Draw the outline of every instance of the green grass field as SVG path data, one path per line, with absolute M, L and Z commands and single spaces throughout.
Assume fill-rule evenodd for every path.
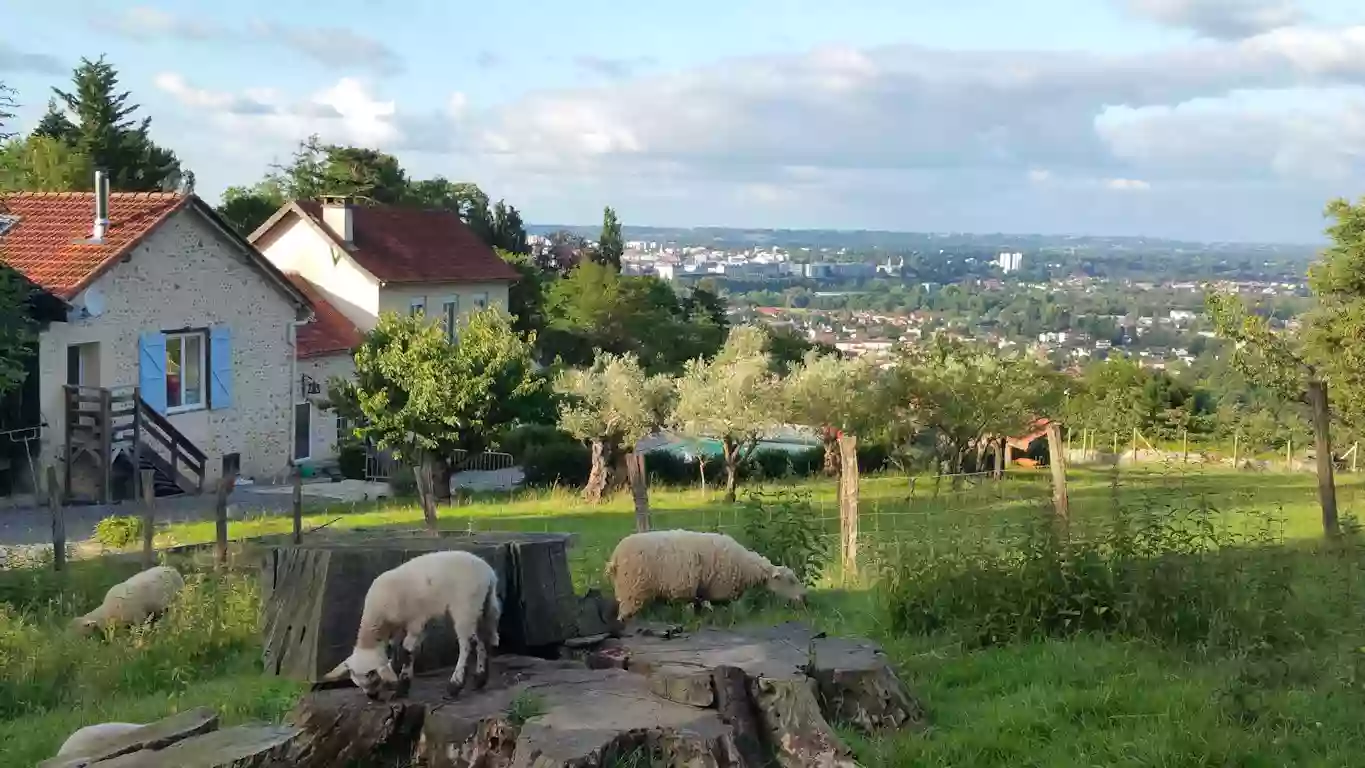
M 861 546 L 868 565 L 856 580 L 830 567 L 807 607 L 798 611 L 759 598 L 719 609 L 703 620 L 723 624 L 803 619 L 828 632 L 864 634 L 881 642 L 930 711 L 931 730 L 870 740 L 847 734 L 863 765 L 1028 766 L 1359 765 L 1365 743 L 1365 619 L 1350 607 L 1365 597 L 1360 553 L 1354 543 L 1324 547 L 1312 475 L 1125 472 L 1116 485 L 1108 473 L 1073 472 L 1070 483 L 1073 529 L 1082 534 L 1120 507 L 1200 509 L 1221 525 L 1271 527 L 1282 540 L 1268 562 L 1293 564 L 1293 599 L 1314 621 L 1294 647 L 1273 652 L 1175 647 L 1138 639 L 1088 634 L 978 648 L 950 629 L 920 635 L 892 631 L 875 565 L 938 556 L 968 542 L 1008 546 L 1047 506 L 1051 489 L 1044 473 L 1019 472 L 1003 482 L 969 479 L 958 487 L 928 478 L 864 478 L 860 504 Z M 61 632 L 64 621 L 96 604 L 105 589 L 136 566 L 79 561 L 61 578 L 44 569 L 0 571 L 0 751 L 7 765 L 28 765 L 52 755 L 66 735 L 80 725 L 108 720 L 145 721 L 194 705 L 215 706 L 228 721 L 278 718 L 292 705 L 298 686 L 259 675 L 258 594 L 250 573 L 196 573 L 182 605 L 156 628 L 114 638 L 79 639 Z M 579 589 L 600 584 L 602 567 L 616 541 L 634 528 L 628 495 L 588 508 L 567 492 L 472 498 L 441 512 L 441 524 L 449 529 L 563 531 L 577 534 L 570 562 Z M 744 510 L 704 491 L 654 490 L 654 526 L 742 531 Z M 394 505 L 310 515 L 304 527 L 420 526 L 420 513 L 412 506 Z M 837 519 L 832 482 L 795 485 L 814 505 L 812 526 L 836 541 Z M 158 536 L 162 545 L 211 541 L 212 524 L 177 525 Z M 289 531 L 289 520 L 266 518 L 233 522 L 233 539 Z M 1360 485 L 1344 477 L 1339 485 L 1343 514 L 1354 510 Z M 660 615 L 693 620 L 680 608 L 660 608 Z

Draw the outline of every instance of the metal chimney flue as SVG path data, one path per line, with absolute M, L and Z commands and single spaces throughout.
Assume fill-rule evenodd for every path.
M 109 182 L 107 172 L 101 169 L 95 171 L 94 189 L 95 205 L 95 214 L 91 240 L 97 242 L 102 241 L 110 223 L 109 218 Z

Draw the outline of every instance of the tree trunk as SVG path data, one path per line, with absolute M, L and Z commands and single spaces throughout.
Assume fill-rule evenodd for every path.
M 437 506 L 435 489 L 438 457 L 428 451 L 422 451 L 419 461 L 414 473 L 425 525 L 427 530 L 434 533 L 438 530 Z
M 736 502 L 737 475 L 739 460 L 739 445 L 727 437 L 722 439 L 722 445 L 726 471 L 726 482 L 725 501 L 731 503 Z
M 829 477 L 837 477 L 840 472 L 840 460 L 837 431 L 826 427 L 822 430 L 823 464 L 823 473 Z
M 584 501 L 591 504 L 597 504 L 601 502 L 608 486 L 611 467 L 609 460 L 609 451 L 605 441 L 599 439 L 591 440 L 591 469 L 588 481 L 583 493 Z
M 443 503 L 450 504 L 452 498 L 451 483 L 453 473 L 452 464 L 448 457 L 438 456 L 433 458 L 433 498 L 437 504 Z
M 1006 461 L 1005 457 L 1006 449 L 1006 442 L 1005 438 L 1001 438 L 996 441 L 994 451 L 994 475 L 997 480 L 1002 479 L 1004 475 Z
M 625 465 L 635 509 L 636 532 L 648 532 L 651 528 L 647 479 L 645 471 L 644 455 L 635 450 L 624 455 Z
M 1321 507 L 1324 531 L 1327 536 L 1334 537 L 1339 534 L 1339 524 L 1334 481 L 1334 469 L 1332 459 L 1332 444 L 1330 434 L 1330 412 L 1327 383 L 1316 379 L 1308 382 L 1308 394 L 1313 413 L 1319 498 Z

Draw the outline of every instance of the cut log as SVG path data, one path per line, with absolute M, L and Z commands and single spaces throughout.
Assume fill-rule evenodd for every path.
M 746 677 L 742 669 L 734 667 L 721 666 L 712 671 L 712 677 L 716 708 L 723 721 L 731 728 L 737 748 L 746 766 L 765 766 L 769 761 L 769 751 L 765 749 L 763 735 L 758 718 L 758 714 L 748 694 Z
M 95 742 L 80 755 L 72 755 L 52 758 L 39 764 L 39 768 L 57 768 L 96 763 L 143 750 L 159 750 L 179 741 L 210 732 L 218 729 L 219 717 L 213 710 L 206 708 L 194 708 L 128 732 L 110 736 Z
M 773 678 L 759 676 L 748 680 L 750 696 L 766 731 L 768 743 L 774 748 L 779 763 L 786 768 L 853 768 L 857 766 L 850 749 L 839 739 L 820 711 L 814 682 L 807 678 Z
M 882 730 L 925 725 L 925 713 L 921 703 L 906 691 L 883 652 L 874 644 L 861 640 L 841 638 L 821 638 L 814 641 L 810 674 L 817 684 L 823 712 L 833 722 L 850 724 L 869 734 Z
M 487 560 L 499 575 L 499 590 L 503 603 L 499 650 L 518 652 L 555 645 L 577 635 L 577 610 L 567 560 L 568 534 L 473 534 L 445 532 L 435 538 L 424 532 L 358 531 L 312 533 L 301 546 L 294 546 L 288 536 L 263 541 L 262 575 L 263 605 L 263 662 L 267 673 L 315 683 L 351 653 L 366 593 L 375 576 L 423 553 L 445 550 L 468 550 Z M 459 653 L 448 618 L 432 621 L 415 663 L 418 671 L 453 665 Z
M 298 733 L 295 729 L 284 726 L 260 725 L 245 725 L 216 731 L 179 742 L 159 751 L 143 750 L 108 761 L 96 763 L 91 768 L 285 768 L 293 764 L 290 757 L 291 749 Z

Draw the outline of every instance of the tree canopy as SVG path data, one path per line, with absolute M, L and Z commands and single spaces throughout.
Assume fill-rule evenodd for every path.
M 621 224 L 614 209 L 609 206 L 604 209 L 603 222 L 596 253 L 597 260 L 620 271 L 624 252 L 624 243 Z

